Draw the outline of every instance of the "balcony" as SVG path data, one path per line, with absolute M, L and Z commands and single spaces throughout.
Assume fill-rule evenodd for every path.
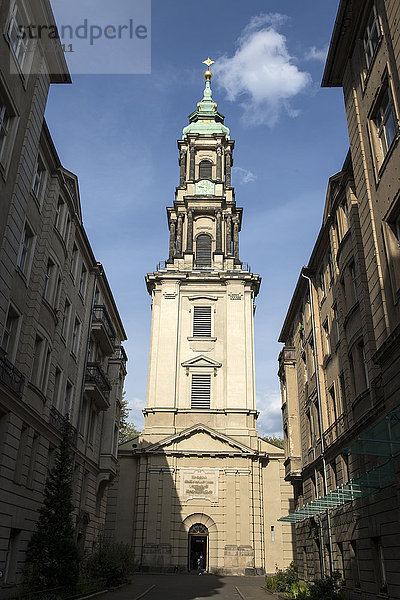
M 345 432 L 346 428 L 345 417 L 343 413 L 342 415 L 337 418 L 337 419 L 323 434 L 324 441 L 325 447 L 329 446 L 334 442 Z
M 301 479 L 302 466 L 301 463 L 301 457 L 290 456 L 284 461 L 285 471 L 285 481 L 295 481 Z
M 25 379 L 21 372 L 10 362 L 4 357 L 0 357 L 0 383 L 4 385 L 17 396 L 21 399 Z
M 65 416 L 57 410 L 55 406 L 50 407 L 49 423 L 59 432 L 62 433 L 66 421 L 68 421 L 67 416 Z M 77 432 L 76 428 L 69 424 L 71 432 L 71 440 L 74 446 L 77 442 Z
M 114 351 L 114 346 L 116 334 L 110 317 L 104 305 L 95 305 L 93 310 L 92 333 L 99 343 L 103 351 L 107 355 L 111 355 Z
M 107 377 L 101 368 L 97 363 L 88 363 L 85 378 L 85 392 L 95 403 L 99 411 L 100 410 L 107 410 L 110 405 L 110 400 L 109 398 L 111 389 L 111 385 Z
M 127 370 L 126 366 L 128 359 L 124 348 L 121 344 L 121 346 L 115 346 L 114 349 L 114 353 L 112 357 L 111 358 L 112 361 L 116 361 L 120 362 L 123 369 L 126 375 Z

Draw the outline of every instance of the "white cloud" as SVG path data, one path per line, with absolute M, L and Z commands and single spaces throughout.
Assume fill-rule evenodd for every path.
M 138 430 L 143 430 L 144 424 L 144 418 L 141 410 L 145 407 L 145 403 L 142 399 L 137 397 L 134 397 L 129 399 L 128 400 L 129 418 L 129 422 L 133 422 Z
M 313 46 L 306 52 L 305 56 L 305 60 L 315 60 L 323 62 L 326 60 L 329 46 L 325 45 L 324 47 L 319 49 L 315 46 Z
M 281 396 L 279 390 L 268 390 L 257 397 L 257 408 L 260 412 L 257 422 L 257 428 L 259 435 L 275 435 L 278 437 L 283 437 L 282 430 Z
M 232 168 L 232 170 L 237 176 L 240 184 L 244 184 L 249 183 L 255 181 L 257 178 L 257 176 L 249 170 L 239 167 L 236 166 Z
M 244 121 L 252 125 L 266 124 L 271 127 L 278 121 L 281 111 L 285 110 L 290 117 L 297 116 L 298 112 L 291 108 L 290 100 L 299 93 L 305 90 L 311 82 L 311 77 L 309 73 L 300 71 L 293 62 L 287 48 L 286 37 L 276 30 L 286 19 L 285 15 L 275 14 L 263 14 L 252 18 L 250 22 L 243 31 L 237 42 L 237 50 L 232 57 L 224 56 L 218 59 L 213 69 L 217 76 L 217 83 L 225 89 L 228 99 L 232 101 L 240 99 L 244 113 L 243 117 Z

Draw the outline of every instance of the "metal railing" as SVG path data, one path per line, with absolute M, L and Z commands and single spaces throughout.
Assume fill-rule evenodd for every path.
M 111 340 L 115 340 L 116 334 L 109 315 L 104 305 L 95 305 L 93 309 L 93 323 L 101 322 L 106 330 L 107 334 Z
M 128 358 L 124 348 L 121 344 L 120 346 L 115 346 L 115 353 L 112 358 L 115 360 L 119 360 L 123 365 L 126 369 L 126 364 L 128 360 Z
M 57 431 L 62 432 L 65 424 L 68 420 L 68 415 L 64 415 L 58 411 L 55 406 L 51 406 L 50 411 L 49 422 Z M 75 446 L 76 445 L 77 439 L 77 429 L 69 423 L 71 434 L 71 440 Z
M 88 363 L 85 378 L 85 382 L 92 384 L 97 386 L 105 398 L 108 399 L 110 394 L 111 389 L 111 385 L 107 377 L 99 365 L 95 363 Z
M 9 361 L 5 357 L 0 357 L 0 382 L 7 387 L 19 397 L 21 398 L 25 379 L 21 372 Z
M 323 435 L 325 446 L 329 446 L 345 431 L 346 427 L 345 418 L 344 414 L 342 414 L 326 429 Z

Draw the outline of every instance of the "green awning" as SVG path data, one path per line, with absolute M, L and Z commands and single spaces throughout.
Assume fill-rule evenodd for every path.
M 400 408 L 395 411 L 390 412 L 386 416 L 373 426 L 358 436 L 354 442 L 346 449 L 348 453 L 355 454 L 360 454 L 380 456 L 393 456 L 400 451 Z
M 331 491 L 326 495 L 313 501 L 284 517 L 279 518 L 278 521 L 289 522 L 293 523 L 316 515 L 344 504 L 349 501 L 367 496 L 374 491 L 392 483 L 395 479 L 395 475 L 392 461 L 391 459 L 381 465 L 373 468 L 362 475 Z

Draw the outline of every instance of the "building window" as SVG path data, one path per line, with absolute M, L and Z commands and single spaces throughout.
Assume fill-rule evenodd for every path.
M 191 384 L 191 408 L 196 409 L 210 409 L 211 387 L 211 375 L 203 375 L 193 374 Z
M 329 404 L 328 407 L 329 419 L 331 426 L 337 419 L 337 403 L 336 399 L 335 388 L 333 384 L 329 389 L 328 392 L 329 396 L 328 397 Z
M 75 280 L 78 261 L 78 249 L 75 243 L 73 246 L 71 257 L 70 268 L 70 272 L 74 280 Z
M 389 216 L 383 223 L 383 229 L 386 252 L 394 301 L 397 302 L 400 296 L 400 206 L 398 202 Z
M 19 256 L 18 257 L 17 265 L 27 278 L 30 269 L 32 253 L 34 242 L 34 236 L 33 232 L 28 223 L 25 223 L 20 244 Z
M 82 262 L 79 287 L 79 291 L 82 296 L 85 297 L 87 281 L 87 271 L 86 267 Z
M 4 162 L 6 145 L 8 137 L 10 132 L 11 122 L 11 115 L 9 110 L 1 96 L 0 97 L 0 161 L 3 165 Z
M 44 186 L 46 177 L 46 170 L 43 161 L 39 155 L 35 167 L 34 175 L 32 183 L 32 191 L 35 197 L 40 204 L 44 190 Z
M 71 417 L 72 412 L 73 392 L 74 388 L 73 384 L 69 381 L 66 382 L 65 393 L 64 402 L 63 413 L 68 416 Z
M 205 307 L 195 306 L 193 309 L 193 337 L 211 337 L 211 307 Z
M 365 388 L 369 388 L 369 379 L 367 362 L 364 343 L 360 342 L 357 346 L 362 367 L 363 378 L 364 380 Z
M 390 149 L 398 133 L 398 127 L 395 109 L 391 90 L 388 79 L 384 83 L 371 113 L 371 117 L 373 133 L 373 143 L 378 166 L 380 166 Z
M 332 253 L 330 251 L 328 254 L 328 261 L 329 281 L 329 286 L 331 286 L 334 280 L 335 272 L 333 261 Z
M 332 309 L 333 313 L 333 319 L 332 328 L 334 332 L 336 338 L 335 340 L 335 344 L 339 343 L 340 337 L 340 330 L 339 323 L 338 310 L 336 304 L 335 304 Z
M 19 334 L 20 326 L 20 315 L 12 305 L 10 305 L 8 310 L 3 332 L 2 341 L 2 348 L 7 354 L 8 359 L 14 363 Z
M 329 326 L 328 319 L 326 319 L 323 324 L 323 341 L 325 356 L 329 356 L 331 354 L 330 337 Z
M 22 69 L 25 61 L 28 49 L 29 38 L 26 33 L 26 29 L 24 21 L 22 17 L 21 11 L 17 4 L 14 4 L 7 32 L 7 36 L 16 59 L 21 69 Z
M 324 270 L 321 270 L 319 274 L 319 279 L 320 293 L 320 297 L 321 303 L 326 296 L 326 292 L 325 281 Z
M 53 402 L 53 405 L 58 411 L 60 407 L 61 396 L 62 377 L 62 370 L 58 367 L 56 367 L 55 374 L 54 386 L 52 402 Z
M 65 203 L 61 197 L 59 197 L 57 203 L 55 217 L 54 225 L 61 235 L 63 235 L 63 230 L 65 218 L 65 211 L 66 207 Z
M 71 350 L 74 355 L 77 355 L 79 347 L 80 340 L 81 324 L 81 323 L 78 317 L 75 317 L 74 325 L 72 335 L 72 339 Z
M 351 564 L 353 580 L 354 587 L 359 589 L 361 586 L 360 568 L 359 561 L 357 543 L 355 540 L 350 542 L 350 552 Z
M 199 179 L 212 179 L 212 164 L 210 161 L 206 160 L 202 160 L 199 164 Z
M 57 274 L 58 270 L 53 260 L 49 258 L 47 263 L 47 267 L 46 271 L 45 278 L 42 295 L 43 298 L 52 305 L 54 300 L 55 295 L 57 286 Z
M 64 306 L 63 320 L 62 321 L 61 335 L 65 341 L 68 337 L 69 326 L 71 310 L 71 302 L 66 298 Z
M 355 265 L 353 261 L 349 266 L 349 271 L 351 279 L 352 284 L 353 298 L 354 302 L 358 302 L 358 295 L 357 278 L 356 274 Z
M 207 234 L 200 234 L 196 240 L 196 266 L 201 268 L 204 267 L 211 267 L 211 258 L 212 242 L 211 237 Z
M 336 227 L 339 244 L 349 229 L 350 227 L 349 213 L 348 208 L 347 199 L 345 198 L 338 207 L 336 214 Z
M 379 592 L 382 593 L 387 593 L 387 583 L 385 562 L 383 548 L 380 536 L 379 537 L 372 538 L 372 545 L 375 570 L 376 579 L 378 584 Z
M 381 36 L 381 32 L 377 13 L 375 5 L 373 5 L 371 14 L 367 25 L 365 31 L 363 38 L 363 42 L 366 64 L 368 70 L 373 59 L 379 40 Z

